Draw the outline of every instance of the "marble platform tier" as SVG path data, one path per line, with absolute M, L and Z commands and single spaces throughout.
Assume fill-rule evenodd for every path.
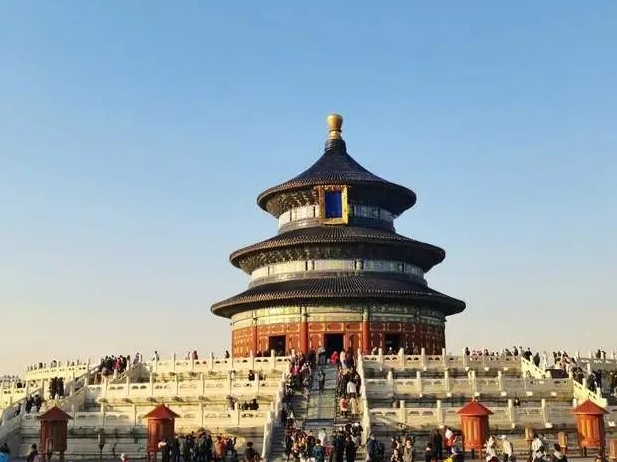
M 145 431 L 144 415 L 159 403 L 165 403 L 181 416 L 175 421 L 178 432 L 189 432 L 204 428 L 213 432 L 231 434 L 239 437 L 239 441 L 250 440 L 264 445 L 264 435 L 270 434 L 273 421 L 280 411 L 285 388 L 285 381 L 290 365 L 289 357 L 270 356 L 265 357 L 229 358 L 208 358 L 201 360 L 189 360 L 165 359 L 132 365 L 124 374 L 106 377 L 99 383 L 93 383 L 90 371 L 83 374 L 78 391 L 59 402 L 49 400 L 42 409 L 57 403 L 73 417 L 69 424 L 69 446 L 67 458 L 88 458 L 96 447 L 96 433 L 102 430 L 131 457 L 143 456 Z M 39 424 L 36 411 L 30 414 L 23 412 L 0 428 L 0 442 L 10 441 L 11 446 L 26 450 L 29 444 L 37 442 Z M 240 404 L 254 399 L 259 403 L 259 410 L 242 410 Z M 251 381 L 247 379 L 249 369 L 256 372 L 256 380 Z M 232 396 L 236 405 L 229 410 L 228 400 Z M 43 377 L 44 371 L 38 368 L 38 374 Z
M 550 378 L 546 371 L 519 357 L 509 356 L 495 356 L 435 355 L 406 355 L 400 352 L 396 355 L 363 355 L 359 357 L 358 367 L 363 377 L 362 393 L 365 395 L 369 412 L 362 416 L 364 423 L 379 432 L 390 432 L 405 426 L 419 431 L 442 426 L 459 426 L 459 420 L 456 411 L 471 399 L 477 399 L 489 407 L 494 414 L 490 419 L 490 427 L 503 431 L 531 426 L 535 428 L 574 428 L 575 420 L 571 409 L 588 398 L 607 410 L 606 422 L 609 429 L 615 427 L 617 420 L 617 407 L 611 407 L 599 391 L 592 391 L 572 378 Z M 611 364 L 611 360 L 603 360 L 602 365 Z M 520 401 L 520 405 L 515 407 L 515 397 Z

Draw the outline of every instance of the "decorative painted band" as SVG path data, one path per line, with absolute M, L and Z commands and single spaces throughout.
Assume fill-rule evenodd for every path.
M 307 352 L 312 349 L 316 351 L 323 346 L 328 354 L 345 349 L 360 350 L 365 353 L 381 348 L 385 352 L 390 351 L 397 352 L 401 347 L 412 355 L 416 350 L 419 354 L 421 348 L 425 349 L 426 354 L 439 354 L 445 346 L 445 325 L 439 326 L 421 323 L 399 322 L 339 321 L 317 322 L 302 321 L 279 323 L 232 329 L 232 350 L 234 356 L 245 356 L 251 353 L 268 355 L 272 349 L 282 355 L 292 351 Z

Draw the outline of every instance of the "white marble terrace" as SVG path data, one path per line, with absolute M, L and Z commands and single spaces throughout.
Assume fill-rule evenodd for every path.
M 178 359 L 173 355 L 168 359 L 161 359 L 157 361 L 148 361 L 143 363 L 150 372 L 161 378 L 165 376 L 180 376 L 199 377 L 201 373 L 211 377 L 218 373 L 223 375 L 233 370 L 239 373 L 245 373 L 251 370 L 266 373 L 275 371 L 281 373 L 288 369 L 289 358 L 272 355 L 265 357 L 221 358 L 211 358 L 195 360 Z M 49 382 L 53 377 L 62 377 L 67 384 L 85 375 L 89 375 L 97 369 L 98 363 L 94 366 L 88 359 L 77 365 L 70 365 L 68 361 L 64 363 L 58 361 L 57 366 L 27 370 L 25 374 L 22 387 L 18 388 L 15 382 L 0 382 L 0 410 L 19 402 L 29 395 L 38 394 L 43 398 L 47 397 Z M 132 390 L 141 389 L 141 387 L 132 386 Z M 115 374 L 108 381 L 116 378 Z
M 510 356 L 481 356 L 451 355 L 444 353 L 440 355 L 405 355 L 402 351 L 395 355 L 362 355 L 358 362 L 363 376 L 367 375 L 363 382 L 363 388 L 368 401 L 369 415 L 367 424 L 373 427 L 384 426 L 398 429 L 402 424 L 419 429 L 437 426 L 459 426 L 459 419 L 456 413 L 462 400 L 475 398 L 488 404 L 489 409 L 495 414 L 490 417 L 490 426 L 504 429 L 529 426 L 539 428 L 554 428 L 574 425 L 573 407 L 588 398 L 607 409 L 606 421 L 609 427 L 615 427 L 617 422 L 617 407 L 608 406 L 600 392 L 592 392 L 571 378 L 550 378 L 545 370 L 520 357 Z M 577 357 L 577 364 L 588 371 L 617 369 L 617 361 L 613 358 L 607 359 L 583 358 Z M 522 406 L 514 406 L 514 397 L 521 399 Z
M 69 426 L 75 429 L 106 429 L 129 433 L 144 425 L 142 417 L 158 403 L 165 403 L 181 416 L 175 423 L 181 432 L 203 427 L 218 431 L 238 431 L 245 428 L 263 428 L 264 455 L 271 441 L 272 428 L 279 412 L 284 389 L 284 377 L 289 368 L 289 357 L 267 357 L 184 359 L 173 357 L 132 365 L 122 377 L 111 376 L 96 384 L 92 383 L 95 368 L 88 361 L 78 365 L 59 364 L 54 367 L 33 369 L 26 372 L 23 389 L 11 384 L 0 388 L 0 404 L 15 406 L 28 394 L 39 392 L 43 397 L 51 377 L 65 377 L 68 397 L 57 403 L 74 417 Z M 438 425 L 459 425 L 455 402 L 474 397 L 489 404 L 492 413 L 491 426 L 505 429 L 529 426 L 540 428 L 557 428 L 573 424 L 572 407 L 586 399 L 591 399 L 608 410 L 607 424 L 614 427 L 617 420 L 617 408 L 610 407 L 600 394 L 591 392 L 571 378 L 550 379 L 545 371 L 520 357 L 504 356 L 427 355 L 406 355 L 401 352 L 395 355 L 366 355 L 359 358 L 358 364 L 363 380 L 362 408 L 369 410 L 362 415 L 363 427 L 399 427 L 402 423 L 414 429 Z M 24 412 L 15 418 L 4 418 L 0 430 L 0 438 L 20 429 L 30 433 L 37 431 L 36 413 L 28 415 Z M 616 370 L 616 359 L 578 358 L 576 362 L 586 370 Z M 237 407 L 230 409 L 226 401 L 230 395 L 240 402 L 256 398 L 260 404 L 259 411 L 242 411 Z M 247 381 L 248 370 L 253 370 L 259 376 L 253 381 Z M 522 406 L 514 406 L 513 397 L 521 398 Z M 383 405 L 394 401 L 395 407 Z
M 259 428 L 264 435 L 264 445 L 272 431 L 273 422 L 280 411 L 285 385 L 285 378 L 290 366 L 289 357 L 278 357 L 273 354 L 267 357 L 223 358 L 211 358 L 195 360 L 179 359 L 175 357 L 131 365 L 123 376 L 109 376 L 96 385 L 92 383 L 95 369 L 88 363 L 77 366 L 58 365 L 50 368 L 39 368 L 28 371 L 30 382 L 39 385 L 34 388 L 30 386 L 18 389 L 12 386 L 2 390 L 2 399 L 13 407 L 6 410 L 12 412 L 19 403 L 23 412 L 16 416 L 6 414 L 0 426 L 0 440 L 19 429 L 26 434 L 37 434 L 39 424 L 36 418 L 37 412 L 26 414 L 24 410 L 24 398 L 29 394 L 38 393 L 42 396 L 52 377 L 76 377 L 67 382 L 67 397 L 57 401 L 49 401 L 42 406 L 41 413 L 51 405 L 57 404 L 72 415 L 69 427 L 78 431 L 100 429 L 117 432 L 132 432 L 144 425 L 143 416 L 159 403 L 165 403 L 181 416 L 175 422 L 179 431 L 192 431 L 201 427 L 217 431 L 234 431 Z M 249 401 L 255 397 L 261 405 L 259 410 L 240 410 L 238 402 Z M 256 372 L 256 379 L 252 381 L 247 380 L 248 370 Z M 230 396 L 236 398 L 236 405 L 230 409 L 227 400 Z

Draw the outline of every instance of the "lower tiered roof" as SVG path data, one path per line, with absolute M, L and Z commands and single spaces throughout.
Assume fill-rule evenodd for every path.
M 259 285 L 251 288 L 235 296 L 215 304 L 211 307 L 214 314 L 225 317 L 230 317 L 237 313 L 258 307 L 279 305 L 286 302 L 293 303 L 340 302 L 344 300 L 367 303 L 374 301 L 415 304 L 421 301 L 421 306 L 434 308 L 442 312 L 445 316 L 462 312 L 465 308 L 465 303 L 461 301 L 443 294 L 410 279 L 384 275 L 368 274 L 334 276 L 292 280 Z

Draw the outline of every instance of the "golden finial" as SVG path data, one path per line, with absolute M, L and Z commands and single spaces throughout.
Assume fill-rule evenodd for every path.
M 327 121 L 329 133 L 329 139 L 341 139 L 341 135 L 343 120 L 343 116 L 336 114 L 331 114 L 327 116 Z

